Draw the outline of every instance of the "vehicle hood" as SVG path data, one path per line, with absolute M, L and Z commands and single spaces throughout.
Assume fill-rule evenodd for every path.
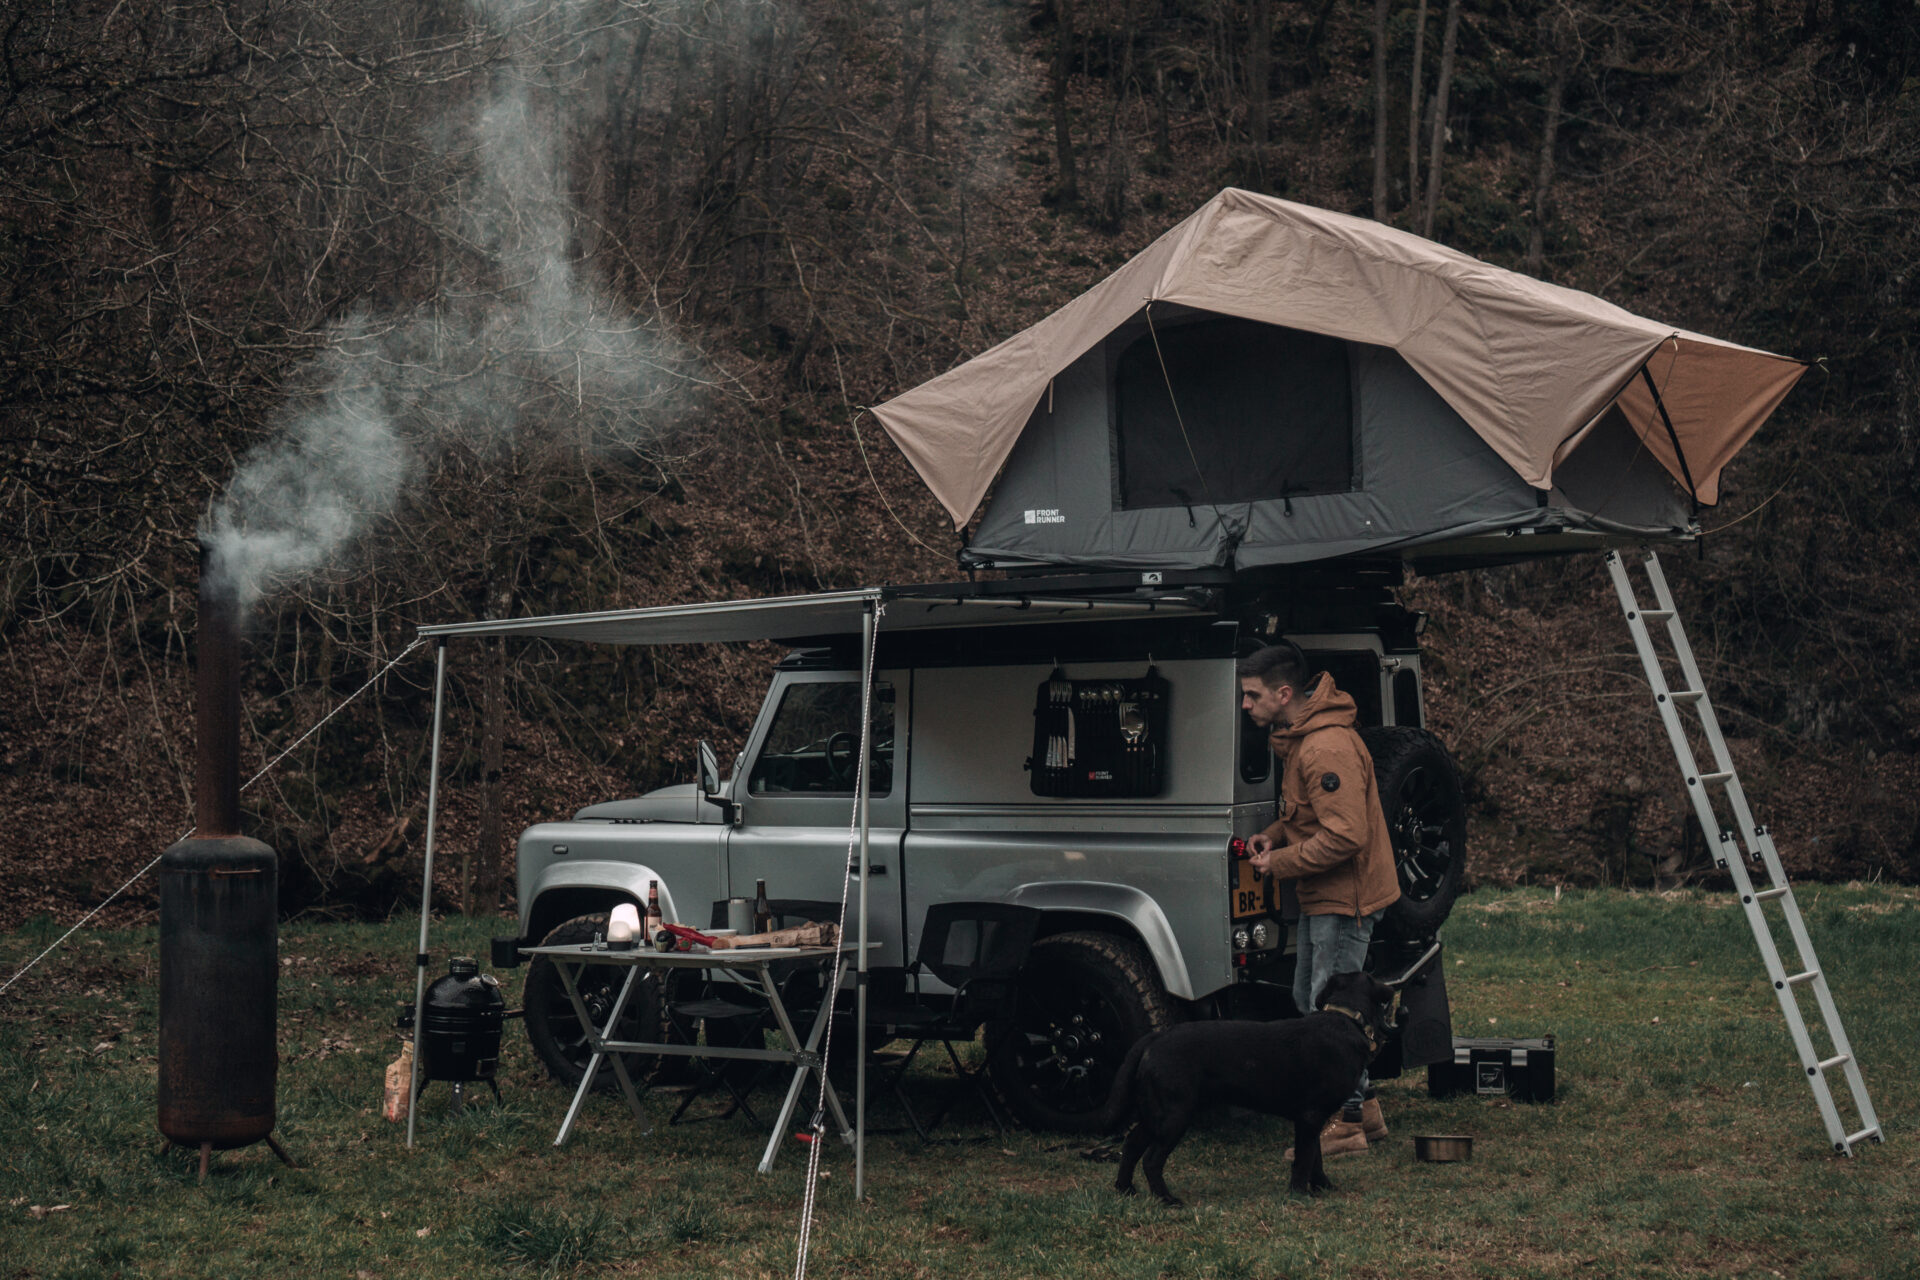
M 705 821 L 710 813 L 717 821 L 717 810 L 700 804 L 695 783 L 686 783 L 661 788 L 641 796 L 595 804 L 579 810 L 573 817 L 578 821 L 640 822 L 670 821 L 683 823 Z

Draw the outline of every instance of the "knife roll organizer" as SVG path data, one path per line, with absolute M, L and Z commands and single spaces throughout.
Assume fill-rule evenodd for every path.
M 1037 796 L 1087 798 L 1144 798 L 1158 795 L 1162 787 L 1167 743 L 1169 683 L 1151 667 L 1143 677 L 1069 680 L 1057 668 L 1036 690 L 1033 751 L 1027 765 L 1031 773 L 1031 791 Z

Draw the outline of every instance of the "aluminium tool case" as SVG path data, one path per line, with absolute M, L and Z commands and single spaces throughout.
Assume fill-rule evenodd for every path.
M 1552 1102 L 1555 1091 L 1555 1044 L 1553 1036 L 1528 1039 L 1484 1038 L 1454 1038 L 1452 1059 L 1428 1065 L 1428 1086 L 1431 1097 L 1444 1098 L 1465 1095 L 1502 1095 L 1529 1102 Z

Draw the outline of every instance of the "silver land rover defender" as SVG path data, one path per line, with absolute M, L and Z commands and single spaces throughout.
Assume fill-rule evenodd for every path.
M 1100 1113 L 1116 1069 L 1137 1037 L 1182 1018 L 1289 1016 L 1295 906 L 1289 885 L 1254 875 L 1242 842 L 1274 819 L 1277 769 L 1264 734 L 1241 713 L 1235 659 L 1277 635 L 1292 639 L 1356 701 L 1392 834 L 1403 895 L 1378 930 L 1368 967 L 1389 978 L 1429 956 L 1460 884 L 1466 855 L 1462 786 L 1446 749 L 1423 728 L 1419 616 L 1396 604 L 1384 575 L 1253 580 L 1227 571 L 1101 574 L 889 589 L 873 657 L 868 884 L 872 968 L 896 972 L 911 964 L 933 903 L 1022 903 L 1043 912 L 1008 1018 L 985 1027 L 989 1074 L 1010 1110 L 1033 1127 L 1080 1129 Z M 752 896 L 759 880 L 774 899 L 838 911 L 846 876 L 860 729 L 862 647 L 858 635 L 794 635 L 731 774 L 600 804 L 526 830 L 518 840 L 519 936 L 496 940 L 495 963 L 512 965 L 518 945 L 589 941 L 618 902 L 643 903 L 657 880 L 666 919 L 707 927 L 728 897 Z M 1375 1064 L 1380 1077 L 1451 1055 L 1451 1032 L 1441 968 L 1429 963 L 1405 986 L 1399 1034 Z M 525 1019 L 531 1043 L 556 1078 L 577 1082 L 587 1057 L 583 1033 L 551 967 L 537 960 L 526 977 Z M 610 1006 L 614 973 L 589 971 L 580 985 L 595 1018 Z M 658 1032 L 666 999 L 632 1003 L 633 1032 Z M 921 995 L 943 990 L 927 976 Z

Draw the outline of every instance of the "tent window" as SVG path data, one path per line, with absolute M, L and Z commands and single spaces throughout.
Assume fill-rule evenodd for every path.
M 1227 318 L 1159 328 L 1157 351 L 1153 334 L 1145 334 L 1127 346 L 1116 362 L 1113 393 L 1120 505 L 1123 509 L 1248 502 L 1353 491 L 1352 397 L 1345 341 L 1258 322 Z

